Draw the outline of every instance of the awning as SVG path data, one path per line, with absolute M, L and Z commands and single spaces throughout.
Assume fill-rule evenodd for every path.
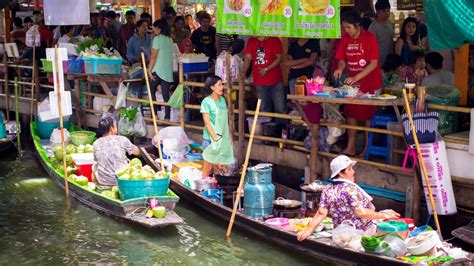
M 425 16 L 428 29 L 428 35 L 431 47 L 435 50 L 442 50 L 458 48 L 460 46 L 466 43 L 474 44 L 474 0 L 424 0 Z

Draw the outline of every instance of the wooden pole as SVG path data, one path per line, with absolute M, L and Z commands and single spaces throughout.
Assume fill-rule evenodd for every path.
M 402 90 L 405 103 L 406 112 L 409 119 L 410 123 L 411 130 L 414 138 L 415 146 L 417 151 L 419 163 L 421 167 L 427 188 L 429 196 L 429 198 L 435 221 L 435 222 L 439 236 L 442 237 L 440 226 L 436 209 L 430 183 L 429 180 L 428 175 L 425 164 L 423 160 L 419 143 L 411 112 L 410 108 L 410 104 L 408 100 L 407 95 L 405 90 Z
M 186 105 L 185 99 L 183 99 L 182 104 L 180 111 L 180 124 L 182 128 L 184 128 L 185 122 L 185 103 Z M 182 84 L 184 81 L 184 74 L 183 65 L 180 61 L 179 66 L 179 84 Z M 184 92 L 182 97 L 186 97 L 184 96 L 186 92 Z M 185 90 L 185 88 L 182 89 Z
M 234 131 L 234 114 L 233 110 L 234 110 L 232 103 L 232 85 L 230 72 L 231 54 L 226 52 L 226 75 L 227 87 L 226 94 L 228 110 L 228 115 L 229 131 L 233 133 Z M 231 138 L 234 139 L 233 134 L 231 134 Z
M 468 96 L 468 72 L 469 66 L 468 68 L 469 62 L 469 44 L 465 44 L 457 49 L 455 55 L 455 87 L 459 89 L 461 93 L 460 104 L 462 105 L 466 105 Z
M 238 116 L 238 165 L 242 165 L 244 158 L 244 154 L 243 154 L 245 135 L 244 137 L 245 131 L 245 108 L 246 108 L 244 99 L 245 97 L 244 78 L 242 77 L 240 78 L 239 79 L 239 88 L 238 105 L 239 103 L 238 110 L 239 111 Z
M 252 127 L 250 137 L 248 144 L 246 155 L 241 175 L 238 189 L 237 190 L 237 195 L 234 203 L 233 210 L 226 234 L 226 237 L 229 238 L 232 229 L 240 199 L 242 192 L 244 180 L 247 170 L 250 154 L 254 136 L 255 132 L 256 125 L 259 113 L 261 102 L 260 98 L 257 103 L 256 112 L 254 118 Z
M 8 58 L 7 53 L 5 48 L 4 50 L 4 72 L 5 70 L 4 77 L 4 88 L 5 98 L 6 120 L 9 121 L 10 119 L 10 96 L 8 72 Z M 6 43 L 5 41 L 4 45 Z
M 151 91 L 149 81 L 147 68 L 144 53 L 141 53 L 143 67 L 147 90 L 148 98 L 152 115 L 154 129 L 155 135 L 157 139 L 158 152 L 159 152 L 160 165 L 162 173 L 166 172 L 165 171 L 162 154 L 161 146 L 161 142 L 158 134 L 158 130 L 155 111 L 154 112 L 154 107 L 152 99 Z
M 4 8 L 4 19 L 3 23 L 4 27 L 3 32 L 4 30 L 4 43 L 9 43 L 11 40 L 11 16 L 10 7 L 8 6 Z
M 20 132 L 19 109 L 19 103 L 18 98 L 19 100 L 18 82 L 18 79 L 19 78 L 15 77 L 14 91 L 15 95 L 15 110 L 16 128 L 17 144 L 18 150 L 18 154 L 20 158 L 21 156 L 21 147 Z
M 35 84 L 36 70 L 36 48 L 37 47 L 33 46 L 33 62 L 32 77 L 31 94 L 30 113 L 30 124 L 33 120 L 34 112 L 35 112 L 34 107 L 34 99 L 36 83 Z
M 52 74 L 56 76 L 57 86 L 58 93 L 57 91 L 59 114 L 60 126 L 60 130 L 61 142 L 63 158 L 63 166 L 64 170 L 65 182 L 66 197 L 69 198 L 68 180 L 67 165 L 67 157 L 66 153 L 65 140 L 63 124 L 63 115 L 61 93 L 61 86 L 59 72 L 59 66 L 58 49 L 57 44 L 54 49 L 55 55 L 55 59 L 54 61 L 56 72 Z
M 318 154 L 318 142 L 319 128 L 319 124 L 312 124 L 310 125 L 311 129 L 311 146 L 310 167 L 310 175 L 309 182 L 311 183 L 317 179 L 317 175 L 318 159 L 319 161 Z

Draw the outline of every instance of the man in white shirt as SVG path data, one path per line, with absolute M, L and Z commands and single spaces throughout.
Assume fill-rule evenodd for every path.
M 393 53 L 393 37 L 394 33 L 393 24 L 389 21 L 390 13 L 390 2 L 387 0 L 378 0 L 375 5 L 376 13 L 376 18 L 374 22 L 370 25 L 369 30 L 371 32 L 376 36 L 378 44 L 379 50 L 379 65 L 383 67 L 387 55 Z
M 443 58 L 441 54 L 437 52 L 429 52 L 425 57 L 426 68 L 429 75 L 422 80 L 422 85 L 428 87 L 438 85 L 445 85 L 454 86 L 454 74 L 450 72 L 442 70 L 443 68 Z

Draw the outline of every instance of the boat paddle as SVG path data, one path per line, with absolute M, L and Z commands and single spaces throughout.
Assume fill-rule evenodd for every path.
M 410 123 L 411 131 L 412 132 L 418 157 L 419 164 L 421 165 L 421 169 L 423 173 L 423 177 L 427 188 L 431 206 L 433 213 L 438 233 L 440 238 L 442 237 L 440 226 L 432 192 L 430 182 L 428 178 L 428 175 L 425 163 L 424 164 L 423 158 L 421 152 L 420 146 L 416 132 L 415 126 L 413 120 L 407 95 L 406 91 L 402 89 L 405 104 L 406 112 Z
M 226 238 L 229 238 L 234 223 L 235 217 L 240 200 L 240 199 L 242 192 L 244 180 L 247 170 L 250 154 L 254 136 L 255 132 L 256 125 L 258 118 L 260 110 L 261 100 L 259 99 L 257 103 L 256 112 L 255 111 L 254 119 L 252 125 L 251 132 L 248 144 L 246 155 L 244 162 L 243 168 L 241 174 L 239 185 L 237 190 L 237 194 L 235 199 L 232 213 L 230 221 L 227 230 L 226 234 Z
M 158 134 L 158 130 L 155 111 L 154 110 L 154 105 L 152 100 L 152 96 L 150 87 L 148 73 L 144 53 L 141 53 L 143 68 L 146 84 L 148 96 L 152 117 L 154 129 L 155 137 L 156 135 L 158 145 L 157 145 L 159 156 L 161 171 L 164 175 L 165 171 L 165 170 L 163 162 L 162 152 L 160 142 L 161 144 L 160 139 Z
M 54 49 L 54 53 L 55 55 L 54 59 L 55 69 L 57 71 L 52 74 L 57 78 L 53 79 L 56 82 L 57 86 L 57 97 L 59 113 L 60 131 L 63 160 L 63 164 L 65 181 L 65 186 L 66 196 L 68 200 L 69 198 L 68 178 L 67 167 L 67 158 L 65 144 L 65 140 L 63 124 L 63 112 L 62 107 L 61 90 L 61 86 L 59 68 L 58 46 L 56 45 Z

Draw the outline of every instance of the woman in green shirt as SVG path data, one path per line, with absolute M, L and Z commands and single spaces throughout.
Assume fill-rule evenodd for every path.
M 225 99 L 223 96 L 223 87 L 221 78 L 217 76 L 213 75 L 206 78 L 204 87 L 212 91 L 211 95 L 205 98 L 201 104 L 201 111 L 205 125 L 203 135 L 203 153 L 204 163 L 202 173 L 202 177 L 208 177 L 212 172 L 213 167 L 216 166 L 220 168 L 223 165 L 229 165 L 234 163 L 233 145 L 228 123 L 228 113 Z
M 153 28 L 155 36 L 152 43 L 152 47 L 150 59 L 148 66 L 148 70 L 149 76 L 152 82 L 151 87 L 152 99 L 156 102 L 156 97 L 155 93 L 159 85 L 161 86 L 161 90 L 165 103 L 170 99 L 170 85 L 173 81 L 173 42 L 171 38 L 171 31 L 165 18 L 154 22 L 153 24 Z M 170 119 L 170 107 L 166 106 L 165 109 L 165 119 Z

